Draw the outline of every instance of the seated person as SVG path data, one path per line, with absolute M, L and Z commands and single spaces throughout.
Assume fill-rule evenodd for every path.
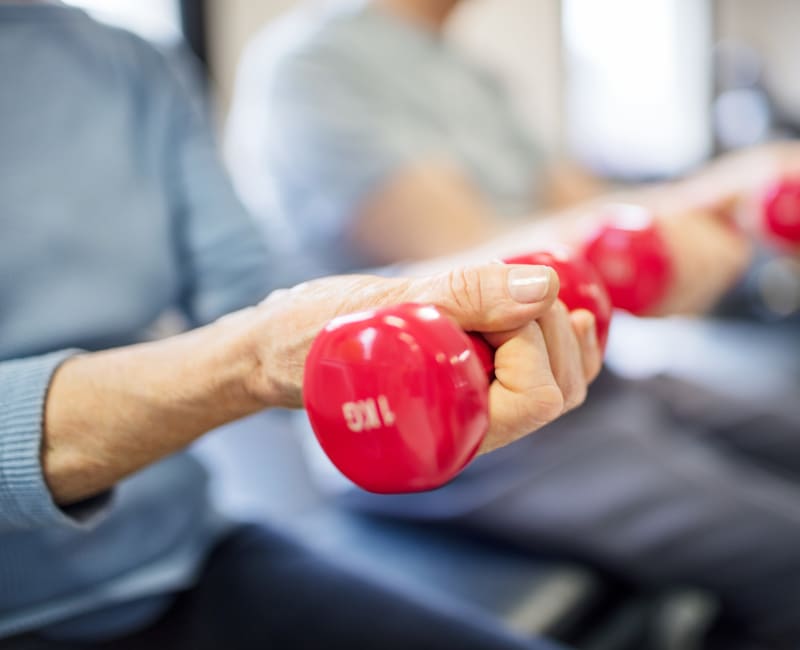
M 185 451 L 191 442 L 213 428 L 261 409 L 300 406 L 303 361 L 316 332 L 333 316 L 403 299 L 438 303 L 463 326 L 496 335 L 512 384 L 494 382 L 487 445 L 502 446 L 581 399 L 600 364 L 600 351 L 590 335 L 594 321 L 585 311 L 570 315 L 555 302 L 558 282 L 550 268 L 483 265 L 468 274 L 472 283 L 456 287 L 447 274 L 413 280 L 359 276 L 328 278 L 276 293 L 253 307 L 269 290 L 287 283 L 281 245 L 263 239 L 236 198 L 215 154 L 209 123 L 195 96 L 163 56 L 135 36 L 97 24 L 80 11 L 58 4 L 0 2 L 0 158 L 0 451 L 0 647 L 13 649 L 148 648 L 369 648 L 536 649 L 548 644 L 518 637 L 500 627 L 414 600 L 331 565 L 269 528 L 233 522 L 209 507 L 206 470 Z M 195 329 L 157 342 L 144 342 L 146 327 L 168 308 L 178 309 Z M 514 388 L 517 377 L 534 378 L 540 387 Z M 526 287 L 535 276 L 543 291 L 534 296 Z M 531 353 L 521 356 L 512 351 L 522 343 Z
M 249 45 L 243 58 L 227 133 L 227 149 L 234 176 L 246 199 L 256 207 L 267 191 L 291 221 L 306 256 L 337 270 L 452 253 L 497 235 L 483 250 L 486 259 L 533 240 L 522 233 L 552 231 L 569 239 L 582 209 L 551 222 L 527 218 L 542 207 L 544 163 L 535 143 L 512 113 L 499 82 L 465 58 L 441 36 L 459 0 L 374 0 L 302 7 L 264 31 Z M 800 642 L 800 624 L 793 611 L 800 592 L 800 541 L 800 485 L 763 469 L 759 455 L 737 455 L 724 441 L 736 418 L 715 427 L 699 419 L 687 422 L 671 416 L 677 405 L 654 384 L 634 384 L 606 374 L 582 410 L 517 445 L 472 466 L 453 483 L 434 493 L 381 498 L 350 490 L 344 502 L 370 511 L 472 527 L 534 550 L 549 547 L 625 572 L 647 584 L 691 584 L 714 590 L 729 610 L 759 636 Z M 679 279 L 658 312 L 700 312 L 712 306 L 748 264 L 749 243 L 709 211 L 752 189 L 777 170 L 798 169 L 797 149 L 788 146 L 728 160 L 682 183 L 636 193 L 635 199 L 658 209 Z M 784 413 L 770 420 L 770 440 L 797 447 L 797 415 L 774 403 L 736 409 L 751 424 L 759 413 Z M 731 413 L 730 402 L 714 397 L 708 412 Z M 774 446 L 764 443 L 760 452 L 774 460 Z M 766 440 L 755 426 L 751 436 Z

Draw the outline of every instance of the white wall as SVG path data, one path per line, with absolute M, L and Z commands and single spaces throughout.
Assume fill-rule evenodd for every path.
M 557 150 L 563 140 L 563 71 L 561 57 L 561 21 L 559 0 L 473 0 L 466 4 L 454 23 L 450 36 L 458 43 L 467 48 L 480 59 L 494 68 L 509 84 L 521 115 L 525 118 L 543 146 L 552 151 Z
M 800 115 L 800 34 L 800 0 L 717 0 L 717 26 L 722 37 L 749 44 L 757 49 L 764 58 L 768 71 L 767 80 L 781 104 L 796 115 Z
M 554 150 L 562 140 L 561 108 L 560 25 L 559 0 L 470 0 L 455 22 L 450 36 L 497 69 L 511 83 L 521 114 L 529 120 L 545 147 Z M 244 44 L 266 23 L 301 0 L 211 0 L 209 17 L 211 58 L 223 116 L 228 105 L 233 86 L 237 62 Z
M 225 114 L 229 103 L 235 80 L 235 72 L 239 57 L 244 46 L 261 27 L 284 11 L 297 4 L 297 0 L 211 0 L 207 3 L 208 11 L 208 32 L 211 64 L 220 103 L 221 115 Z

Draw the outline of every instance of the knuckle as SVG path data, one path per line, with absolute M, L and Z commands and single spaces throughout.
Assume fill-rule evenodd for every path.
M 451 299 L 459 309 L 477 313 L 482 312 L 484 305 L 484 293 L 482 283 L 482 277 L 479 269 L 471 267 L 463 267 L 452 271 L 448 275 L 448 286 Z
M 271 304 L 285 298 L 290 294 L 291 290 L 292 289 L 283 288 L 277 289 L 268 294 L 258 305 Z
M 577 382 L 570 390 L 568 399 L 566 400 L 565 409 L 568 411 L 576 408 L 585 402 L 588 391 L 585 383 L 581 382 Z
M 554 381 L 538 388 L 533 391 L 532 402 L 535 412 L 533 415 L 537 421 L 549 422 L 556 419 L 564 412 L 565 406 L 565 398 L 559 386 Z

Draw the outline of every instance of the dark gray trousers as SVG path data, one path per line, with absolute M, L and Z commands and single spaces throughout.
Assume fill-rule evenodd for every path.
M 665 378 L 639 382 L 624 380 L 607 373 L 594 386 L 586 405 L 540 432 L 475 462 L 457 480 L 439 490 L 424 494 L 381 497 L 353 491 L 343 498 L 347 506 L 387 515 L 466 527 L 535 551 L 549 550 L 591 562 L 651 586 L 694 586 L 715 592 L 727 610 L 757 635 L 774 640 L 800 642 L 800 406 L 800 395 L 776 396 L 774 403 L 750 403 L 723 397 L 683 382 Z

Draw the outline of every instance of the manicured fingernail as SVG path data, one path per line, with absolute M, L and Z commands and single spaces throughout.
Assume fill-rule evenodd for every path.
M 525 266 L 511 269 L 508 274 L 508 284 L 509 292 L 513 300 L 520 303 L 530 303 L 542 300 L 548 293 L 550 282 L 550 268 L 542 266 Z

